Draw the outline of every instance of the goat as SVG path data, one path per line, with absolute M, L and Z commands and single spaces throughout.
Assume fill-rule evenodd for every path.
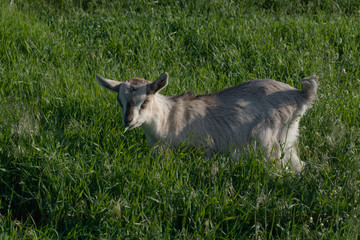
M 303 87 L 302 92 L 284 83 L 269 79 L 260 79 L 244 82 L 238 85 L 213 93 L 195 96 L 188 92 L 176 96 L 168 97 L 158 93 L 167 86 L 169 75 L 165 72 L 153 82 L 139 78 L 135 78 L 122 82 L 107 79 L 97 74 L 95 79 L 102 87 L 118 93 L 117 98 L 123 111 L 122 125 L 127 129 L 142 128 L 149 141 L 150 146 L 167 144 L 173 147 L 178 147 L 180 143 L 185 143 L 189 146 L 196 147 L 201 147 L 205 149 L 205 154 L 210 157 L 217 153 L 231 153 L 231 156 L 235 157 L 254 142 L 259 145 L 262 152 L 268 160 L 275 160 L 280 161 L 281 166 L 291 166 L 296 172 L 300 172 L 304 166 L 304 162 L 300 161 L 296 148 L 299 123 L 300 119 L 315 100 L 318 86 L 317 77 L 314 76 L 302 79 L 301 83 Z

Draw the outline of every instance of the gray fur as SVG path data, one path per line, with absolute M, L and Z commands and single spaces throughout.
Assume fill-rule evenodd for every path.
M 165 96 L 157 93 L 168 84 L 168 74 L 164 73 L 152 83 L 145 80 L 134 79 L 119 83 L 120 87 L 114 88 L 114 81 L 105 79 L 100 76 L 96 78 L 100 85 L 113 91 L 118 91 L 118 99 L 123 109 L 123 125 L 129 128 L 142 127 L 152 147 L 156 144 L 177 147 L 181 143 L 185 143 L 189 146 L 203 147 L 209 157 L 216 153 L 226 153 L 231 149 L 232 156 L 236 157 L 245 149 L 254 143 L 260 146 L 263 154 L 270 160 L 278 160 L 282 166 L 290 166 L 299 173 L 305 164 L 298 157 L 296 146 L 298 135 L 298 127 L 300 118 L 311 105 L 315 99 L 318 85 L 316 77 L 304 78 L 301 83 L 303 87 L 302 92 L 284 83 L 268 79 L 252 80 L 214 93 L 195 96 L 189 93 L 171 97 Z

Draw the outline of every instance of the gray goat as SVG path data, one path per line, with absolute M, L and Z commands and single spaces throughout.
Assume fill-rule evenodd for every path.
M 302 92 L 284 83 L 268 79 L 259 79 L 245 82 L 218 92 L 195 96 L 187 92 L 177 96 L 168 97 L 158 93 L 168 84 L 169 73 L 163 73 L 159 78 L 152 82 L 139 78 L 135 78 L 122 82 L 107 79 L 97 74 L 96 79 L 101 86 L 118 93 L 117 98 L 123 111 L 122 125 L 127 129 L 142 127 L 152 147 L 156 144 L 177 147 L 181 143 L 206 149 L 205 154 L 210 157 L 217 153 L 226 153 L 231 151 L 231 156 L 235 158 L 248 147 L 254 144 L 260 147 L 261 151 L 268 160 L 277 160 L 284 168 L 289 166 L 297 172 L 302 170 L 304 163 L 299 159 L 296 148 L 296 144 L 298 136 L 298 128 L 300 119 L 316 98 L 318 84 L 316 76 L 302 79 L 301 83 L 303 87 Z

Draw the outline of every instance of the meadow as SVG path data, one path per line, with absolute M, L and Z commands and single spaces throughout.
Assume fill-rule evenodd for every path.
M 295 1 L 272 0 L 252 1 L 201 0 L 197 1 L 101 1 L 3 0 L 0 6 L 0 239 L 360 239 L 360 4 L 359 0 Z M 98 86 L 95 80 L 96 72 L 111 79 L 126 80 L 136 76 L 154 81 L 164 70 L 170 74 L 169 85 L 161 94 L 175 95 L 191 89 L 195 94 L 214 92 L 255 78 L 272 78 L 299 88 L 301 79 L 316 73 L 319 79 L 318 99 L 301 121 L 298 147 L 301 159 L 308 165 L 300 175 L 280 171 L 256 152 L 233 161 L 223 154 L 211 159 L 202 158 L 200 150 L 175 149 L 159 155 L 154 154 L 140 128 L 125 132 L 121 122 L 122 113 L 114 95 Z M 214 164 L 218 165 L 218 172 L 211 171 Z

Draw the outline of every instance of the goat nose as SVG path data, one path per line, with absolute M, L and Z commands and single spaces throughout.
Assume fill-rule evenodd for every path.
M 127 127 L 130 123 L 131 123 L 133 119 L 132 118 L 130 119 L 124 119 L 124 122 Z

